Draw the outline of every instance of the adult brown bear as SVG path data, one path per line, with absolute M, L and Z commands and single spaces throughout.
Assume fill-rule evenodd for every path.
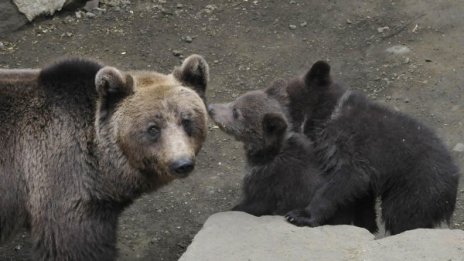
M 105 67 L 93 61 L 76 59 L 62 61 L 40 70 L 0 70 L 0 181 L 0 239 L 5 239 L 18 228 L 24 226 L 30 228 L 33 245 L 33 260 L 114 260 L 116 256 L 115 246 L 118 214 L 142 193 L 152 191 L 176 178 L 187 176 L 194 168 L 195 157 L 205 140 L 207 129 L 207 114 L 203 99 L 208 79 L 208 65 L 201 56 L 193 55 L 185 60 L 182 66 L 168 75 L 155 72 L 135 71 L 124 72 L 112 67 Z

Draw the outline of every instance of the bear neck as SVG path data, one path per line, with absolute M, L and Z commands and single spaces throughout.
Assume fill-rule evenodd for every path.
M 313 104 L 310 105 L 307 112 L 306 121 L 303 126 L 305 134 L 310 134 L 314 129 L 325 125 L 329 121 L 330 121 L 335 111 L 339 109 L 339 104 L 340 100 L 347 91 L 346 89 L 337 84 L 333 84 L 322 92 L 318 93 Z
M 245 144 L 244 146 L 246 153 L 246 158 L 249 165 L 264 165 L 269 163 L 275 160 L 279 155 L 282 151 L 283 145 L 286 141 L 288 135 L 284 135 L 281 139 L 271 146 L 264 147 L 260 146 L 254 146 L 250 144 Z
M 306 156 L 308 153 L 312 153 L 312 144 L 310 140 L 306 138 L 306 136 L 302 134 L 293 132 L 288 132 L 285 136 L 280 145 L 278 149 L 270 150 L 260 150 L 253 153 L 247 151 L 246 156 L 247 161 L 247 165 L 251 167 L 264 166 L 275 166 L 281 164 L 291 164 L 292 161 L 300 159 L 306 160 Z
M 129 205 L 132 201 L 140 196 L 144 191 L 148 190 L 147 185 L 139 177 L 143 175 L 136 169 L 130 166 L 127 158 L 118 146 L 116 141 L 111 134 L 113 130 L 108 126 L 97 125 L 96 128 L 95 146 L 99 172 L 97 179 L 97 193 L 96 197 L 101 200 L 114 202 L 122 207 Z
M 279 154 L 280 150 L 275 148 L 269 149 L 264 149 L 258 150 L 256 151 L 246 150 L 246 156 L 247 162 L 251 165 L 263 165 L 273 161 L 278 154 Z

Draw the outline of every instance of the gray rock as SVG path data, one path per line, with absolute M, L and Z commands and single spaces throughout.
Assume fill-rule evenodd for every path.
M 53 15 L 56 11 L 60 11 L 63 7 L 70 6 L 78 6 L 82 5 L 82 3 L 87 1 L 75 0 L 12 0 L 16 5 L 19 11 L 25 15 L 30 22 L 36 17 L 42 15 Z
M 464 152 L 464 144 L 462 143 L 458 143 L 454 146 L 453 151 L 460 152 Z
M 219 260 L 224 261 L 247 260 L 259 261 L 286 260 L 354 260 L 358 261 L 417 260 L 427 261 L 438 260 L 463 260 L 464 252 L 464 231 L 460 230 L 438 229 L 419 229 L 405 232 L 401 234 L 377 240 L 367 230 L 352 226 L 324 226 L 313 228 L 294 226 L 285 221 L 283 217 L 273 216 L 256 217 L 240 212 L 223 212 L 210 216 L 179 261 L 214 261 Z
M 19 12 L 17 8 L 13 2 L 9 0 L 1 0 L 0 3 L 0 38 L 3 33 L 4 33 L 13 31 L 21 27 L 27 23 L 28 21 L 26 17 L 20 12 Z
M 184 53 L 180 50 L 174 50 L 172 51 L 173 55 L 178 57 L 182 55 Z
M 290 24 L 289 27 L 289 29 L 294 30 L 298 27 L 297 26 L 292 24 Z
M 403 45 L 397 45 L 390 47 L 386 49 L 386 52 L 394 54 L 405 54 L 410 52 L 411 50 L 407 46 Z
M 240 212 L 224 212 L 213 215 L 207 220 L 202 229 L 196 236 L 179 261 L 192 261 L 196 260 L 209 261 L 225 261 L 248 260 L 259 261 L 282 260 L 307 260 L 311 256 L 310 260 L 346 260 L 352 257 L 360 256 L 361 246 L 375 238 L 368 231 L 351 226 L 327 226 L 315 228 L 300 228 L 286 222 L 282 216 L 266 216 L 259 218 Z
M 193 41 L 192 37 L 188 36 L 185 36 L 184 39 L 185 42 L 190 43 Z
M 447 261 L 458 261 L 464 259 L 464 231 L 460 230 L 438 229 L 417 229 L 402 233 L 398 235 L 384 238 L 379 240 L 369 242 L 367 249 L 362 260 L 369 261 L 389 261 L 396 260 L 400 261 L 409 260 L 434 261 L 442 260 Z
M 95 18 L 96 16 L 97 15 L 91 12 L 88 12 L 84 14 L 87 16 L 85 17 L 90 18 Z

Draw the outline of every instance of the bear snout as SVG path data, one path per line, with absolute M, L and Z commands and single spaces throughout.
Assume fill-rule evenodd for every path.
M 185 177 L 194 170 L 195 162 L 190 158 L 185 157 L 174 161 L 170 164 L 170 169 L 172 173 L 178 177 L 182 178 Z

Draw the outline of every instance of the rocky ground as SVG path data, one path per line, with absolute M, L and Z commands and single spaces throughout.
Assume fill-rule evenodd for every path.
M 278 78 L 285 78 L 304 73 L 316 59 L 330 60 L 336 79 L 364 92 L 377 101 L 413 115 L 436 129 L 450 149 L 459 165 L 464 170 L 464 44 L 464 2 L 449 0 L 344 1 L 340 0 L 321 1 L 235 0 L 191 0 L 115 1 L 91 11 L 62 12 L 53 17 L 41 18 L 17 31 L 0 35 L 0 68 L 39 67 L 61 56 L 82 56 L 91 57 L 123 69 L 148 69 L 168 72 L 188 54 L 197 53 L 204 55 L 211 65 L 211 84 L 208 91 L 208 100 L 214 102 L 232 100 L 244 91 L 265 87 Z M 177 260 L 210 214 L 229 209 L 239 199 L 243 162 L 241 145 L 211 125 L 208 139 L 199 158 L 199 164 L 194 174 L 141 199 L 126 211 L 120 221 L 119 244 L 121 260 Z M 27 234 L 20 234 L 11 243 L 0 245 L 0 260 L 26 260 L 30 245 Z M 461 184 L 452 227 L 464 229 L 464 189 Z

